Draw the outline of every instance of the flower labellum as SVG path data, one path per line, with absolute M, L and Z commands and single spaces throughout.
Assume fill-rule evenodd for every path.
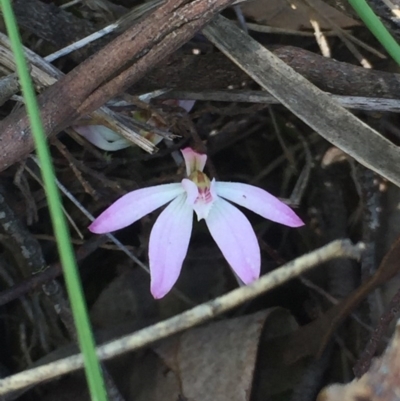
M 242 212 L 231 204 L 230 201 L 246 208 L 270 220 L 292 227 L 299 227 L 305 223 L 285 204 L 261 188 L 241 183 L 211 181 L 203 171 L 208 156 L 196 152 L 189 147 L 182 150 L 186 166 L 187 177 L 179 183 L 165 184 L 136 190 L 123 196 L 102 213 L 89 227 L 90 232 L 101 234 L 108 233 L 126 227 L 165 204 L 170 203 L 157 219 L 151 231 L 149 243 L 149 261 L 151 277 L 151 291 L 154 297 L 158 299 L 166 295 L 178 279 L 182 265 L 187 253 L 193 222 L 193 211 L 199 220 L 204 219 L 211 234 L 224 256 L 238 277 L 247 285 L 259 277 L 261 261 L 259 244 L 251 224 Z

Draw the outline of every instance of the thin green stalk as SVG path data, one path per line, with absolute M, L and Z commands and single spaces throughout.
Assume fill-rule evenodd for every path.
M 400 47 L 396 40 L 392 36 L 383 24 L 370 7 L 365 0 L 348 0 L 350 4 L 372 33 L 387 51 L 394 60 L 400 65 Z
M 6 26 L 14 55 L 23 95 L 26 103 L 26 108 L 31 124 L 32 132 L 36 147 L 37 154 L 41 163 L 41 169 L 54 231 L 56 236 L 60 258 L 64 271 L 65 280 L 77 331 L 79 345 L 83 354 L 86 375 L 92 400 L 99 401 L 108 401 L 100 366 L 96 353 L 94 340 L 90 325 L 85 301 L 67 226 L 61 206 L 61 199 L 56 184 L 54 171 L 49 150 L 44 132 L 36 97 L 26 63 L 15 17 L 9 0 L 0 0 Z

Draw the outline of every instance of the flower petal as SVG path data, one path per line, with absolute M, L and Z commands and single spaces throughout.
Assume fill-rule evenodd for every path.
M 248 209 L 258 214 L 267 219 L 292 227 L 299 227 L 304 225 L 303 221 L 301 220 L 291 208 L 263 189 L 250 185 L 241 183 L 221 182 L 216 182 L 216 191 L 218 195 L 224 198 Z
M 81 135 L 88 141 L 97 147 L 103 150 L 110 151 L 115 151 L 126 148 L 132 146 L 130 142 L 105 126 L 97 125 L 88 125 L 84 126 L 73 126 L 74 130 Z
M 197 185 L 192 181 L 190 179 L 184 178 L 181 182 L 182 187 L 185 189 L 187 195 L 186 202 L 188 205 L 193 206 L 195 202 L 199 195 L 199 191 Z
M 131 224 L 185 192 L 180 182 L 171 184 L 167 184 L 145 188 L 133 191 L 121 197 L 108 208 L 98 217 L 92 223 L 89 227 L 89 230 L 94 233 L 101 234 L 111 232 L 125 227 Z
M 189 177 L 194 171 L 203 171 L 207 159 L 207 155 L 198 153 L 189 147 L 188 147 L 182 150 L 181 151 L 185 160 L 187 176 Z
M 151 292 L 156 299 L 162 298 L 165 294 L 169 292 L 177 280 L 185 257 L 186 256 L 192 230 L 193 216 L 193 210 L 186 202 L 186 195 L 181 195 L 172 202 L 160 215 L 152 229 L 149 242 L 149 256 L 151 279 Z
M 189 113 L 192 109 L 193 108 L 196 101 L 194 100 L 178 100 L 178 105 Z
M 215 201 L 211 210 L 206 220 L 207 225 L 213 238 L 219 247 L 229 264 L 243 282 L 247 284 L 258 278 L 260 274 L 260 250 L 256 236 L 250 223 L 241 211 L 220 197 Z

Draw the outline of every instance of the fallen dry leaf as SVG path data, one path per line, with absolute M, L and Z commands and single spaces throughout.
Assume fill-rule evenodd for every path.
M 93 323 L 96 328 L 103 328 L 115 327 L 128 321 L 137 321 L 143 319 L 154 318 L 157 314 L 158 309 L 157 304 L 151 296 L 148 290 L 149 284 L 149 280 L 146 274 L 141 271 L 135 270 L 125 272 L 113 279 L 101 293 L 91 309 L 91 318 Z
M 162 360 L 175 374 L 181 384 L 182 396 L 191 401 L 243 401 L 250 399 L 259 344 L 264 325 L 267 325 L 266 330 L 270 327 L 274 331 L 274 320 L 282 313 L 282 309 L 273 308 L 255 314 L 218 322 L 187 332 L 163 342 L 155 350 Z M 286 326 L 293 325 L 294 319 L 285 321 Z M 290 316 L 286 311 L 286 320 Z
M 307 29 L 312 29 L 308 8 L 304 5 L 297 4 L 293 7 L 288 1 L 276 0 L 257 0 L 255 1 L 245 2 L 241 7 L 243 13 L 246 17 L 254 20 L 259 23 L 276 27 L 296 30 Z M 348 17 L 320 0 L 312 0 L 313 5 L 324 17 L 328 18 L 337 25 L 342 28 L 346 28 L 357 25 L 356 21 Z M 332 29 L 323 18 L 316 18 L 319 24 L 321 29 Z

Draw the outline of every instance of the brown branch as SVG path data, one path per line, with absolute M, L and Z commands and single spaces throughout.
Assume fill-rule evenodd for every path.
M 321 89 L 325 91 L 340 95 L 392 98 L 399 98 L 400 80 L 400 74 L 394 74 L 382 71 L 367 69 L 320 56 L 310 52 L 290 46 L 286 46 L 274 50 L 274 54 Z
M 45 131 L 49 136 L 58 133 L 84 114 L 91 112 L 138 80 L 151 68 L 186 42 L 216 14 L 234 0 L 216 0 L 211 2 L 207 0 L 167 0 L 164 4 L 137 24 L 126 31 L 93 56 L 85 61 L 43 93 L 38 99 Z M 1 144 L 0 157 L 0 171 L 26 156 L 33 148 L 29 122 L 24 107 L 2 121 L 0 125 L 0 140 Z
M 273 53 L 295 70 L 321 89 L 334 94 L 347 96 L 376 97 L 400 99 L 400 74 L 368 69 L 347 63 L 328 58 L 294 46 L 283 46 L 276 48 L 269 48 Z M 183 55 L 173 55 L 151 71 L 142 79 L 129 88 L 130 94 L 139 94 L 153 91 L 162 88 L 196 91 L 226 89 L 230 85 L 239 85 L 243 82 L 251 82 L 250 77 L 223 55 L 219 53 L 212 53 L 199 56 Z
M 327 58 L 303 49 L 291 46 L 282 46 L 271 50 L 277 56 L 295 70 L 324 91 L 339 95 L 368 97 L 399 98 L 400 94 L 400 74 L 390 73 L 382 71 L 365 69 L 365 68 Z M 171 57 L 160 66 L 154 69 L 142 79 L 129 89 L 130 93 L 144 93 L 163 88 L 169 88 L 179 90 L 197 91 L 225 89 L 229 86 L 250 81 L 250 77 L 223 55 L 216 53 L 199 56 L 187 56 Z

